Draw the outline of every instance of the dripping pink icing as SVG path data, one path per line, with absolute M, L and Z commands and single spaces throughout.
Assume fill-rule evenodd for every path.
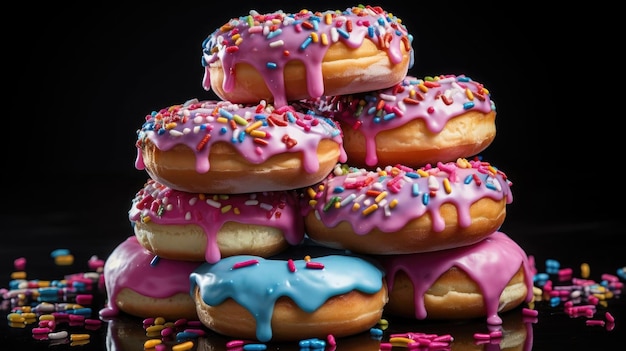
M 445 221 L 438 209 L 445 203 L 451 203 L 457 208 L 459 225 L 466 228 L 473 222 L 469 211 L 472 204 L 482 198 L 490 198 L 496 200 L 506 199 L 507 204 L 513 200 L 509 182 L 505 174 L 492 166 L 487 161 L 459 159 L 455 162 L 438 163 L 436 167 L 426 166 L 416 170 L 403 166 L 387 167 L 378 171 L 370 171 L 363 169 L 338 169 L 317 185 L 310 188 L 308 192 L 310 207 L 304 207 L 304 212 L 311 208 L 316 211 L 317 217 L 328 227 L 333 227 L 344 221 L 350 222 L 356 235 L 364 235 L 377 228 L 384 232 L 394 232 L 399 230 L 411 220 L 430 213 L 434 232 L 441 232 L 445 227 Z M 369 213 L 365 210 L 375 205 L 376 209 Z M 448 194 L 446 183 L 450 185 Z
M 214 195 L 193 193 L 178 191 L 165 186 L 153 180 L 149 179 L 141 190 L 136 194 L 129 212 L 129 219 L 133 222 L 148 219 L 153 223 L 161 225 L 182 225 L 195 224 L 202 228 L 206 234 L 207 240 L 207 246 L 205 252 L 205 258 L 207 262 L 212 263 L 217 262 L 221 257 L 217 241 L 217 233 L 225 222 L 235 222 L 276 227 L 282 231 L 288 243 L 294 245 L 300 243 L 304 237 L 304 223 L 299 211 L 298 194 L 294 191 L 261 192 L 257 193 L 221 195 Z
M 443 273 L 453 267 L 457 267 L 465 272 L 474 280 L 481 290 L 486 310 L 487 323 L 494 325 L 502 324 L 502 320 L 498 314 L 500 296 L 512 278 L 521 267 L 524 271 L 527 290 L 526 302 L 530 302 L 533 297 L 533 270 L 523 249 L 514 241 L 504 233 L 497 231 L 484 240 L 472 245 L 445 250 L 417 254 L 381 256 L 379 259 L 387 274 L 386 276 L 389 292 L 393 290 L 394 278 L 397 272 L 402 271 L 406 273 L 413 284 L 415 295 L 415 317 L 420 320 L 428 318 L 424 303 L 424 296 L 428 290 Z
M 262 76 L 273 97 L 276 106 L 283 106 L 287 104 L 283 71 L 288 62 L 296 60 L 302 62 L 305 66 L 308 94 L 314 98 L 322 96 L 324 92 L 322 72 L 322 62 L 330 44 L 340 41 L 351 48 L 359 48 L 365 39 L 370 40 L 380 48 L 385 48 L 391 63 L 396 64 L 402 62 L 402 47 L 407 48 L 411 55 L 410 67 L 413 62 L 412 38 L 400 20 L 378 7 L 367 6 L 348 8 L 344 11 L 336 11 L 312 12 L 304 10 L 294 14 L 288 14 L 281 11 L 270 14 L 260 14 L 253 12 L 246 16 L 232 19 L 209 35 L 203 43 L 203 64 L 205 71 L 203 82 L 203 88 L 210 91 L 210 80 L 209 65 L 219 60 L 224 70 L 223 90 L 227 92 L 232 90 L 235 82 L 236 64 L 247 63 L 254 67 Z M 325 45 L 324 37 L 329 41 Z
M 401 83 L 389 88 L 360 94 L 336 96 L 315 100 L 315 109 L 340 121 L 363 134 L 366 145 L 366 164 L 370 166 L 378 165 L 376 150 L 376 135 L 381 132 L 399 127 L 410 121 L 419 119 L 424 122 L 428 130 L 434 133 L 440 133 L 449 120 L 468 111 L 479 111 L 485 113 L 495 110 L 495 104 L 490 98 L 489 91 L 481 84 L 463 75 L 442 75 L 434 77 L 420 79 L 408 75 Z
M 196 153 L 196 170 L 200 173 L 205 173 L 210 170 L 209 155 L 212 145 L 218 142 L 226 142 L 234 145 L 240 154 L 250 163 L 259 164 L 277 154 L 288 152 L 301 152 L 303 156 L 303 168 L 310 173 L 316 172 L 319 168 L 317 152 L 319 142 L 323 139 L 333 139 L 340 147 L 340 161 L 345 163 L 346 157 L 340 130 L 332 119 L 298 111 L 292 105 L 276 109 L 271 105 L 260 104 L 255 106 L 245 106 L 224 101 L 200 101 L 193 99 L 182 105 L 174 105 L 146 116 L 146 120 L 138 132 L 136 168 L 140 170 L 145 169 L 142 153 L 142 146 L 147 138 L 161 150 L 168 150 L 177 145 L 185 145 Z
M 179 294 L 189 294 L 189 275 L 201 264 L 197 262 L 170 260 L 161 258 L 151 265 L 155 255 L 141 246 L 135 236 L 131 236 L 117 246 L 106 260 L 103 273 L 108 300 L 106 306 L 99 312 L 102 317 L 114 317 L 120 312 L 116 302 L 118 294 L 125 288 L 131 289 L 139 294 L 155 298 L 167 298 Z

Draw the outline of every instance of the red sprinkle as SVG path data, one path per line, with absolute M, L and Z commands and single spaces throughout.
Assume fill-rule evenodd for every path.
M 324 267 L 325 266 L 321 263 L 317 262 L 310 262 L 310 261 L 306 263 L 306 268 L 313 269 L 323 269 Z
M 244 261 L 236 263 L 233 266 L 234 269 L 241 268 L 249 266 L 258 264 L 259 262 L 259 261 L 255 259 L 251 259 L 251 260 Z

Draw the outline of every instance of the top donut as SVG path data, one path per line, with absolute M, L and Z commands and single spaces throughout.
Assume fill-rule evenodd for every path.
M 279 107 L 286 105 L 288 101 L 317 98 L 322 96 L 348 94 L 390 87 L 402 81 L 413 64 L 414 56 L 412 45 L 413 37 L 408 32 L 401 20 L 377 6 L 355 6 L 343 10 L 330 10 L 319 12 L 304 10 L 291 14 L 279 11 L 262 15 L 252 10 L 248 15 L 231 19 L 208 36 L 203 43 L 202 63 L 205 70 L 203 84 L 205 90 L 211 90 L 221 99 L 243 104 L 254 103 L 264 100 Z

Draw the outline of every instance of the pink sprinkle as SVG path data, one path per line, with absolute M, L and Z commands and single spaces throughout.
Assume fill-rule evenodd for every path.
M 159 344 L 154 346 L 155 350 L 156 351 L 166 351 L 167 349 L 167 345 L 165 344 Z
M 253 259 L 249 260 L 236 263 L 233 265 L 233 269 L 236 269 L 245 267 L 258 264 L 260 262 L 256 259 Z
M 15 270 L 20 271 L 21 271 L 25 270 L 26 266 L 26 258 L 22 257 L 21 257 L 14 260 L 14 266 Z
M 586 320 L 586 325 L 589 326 L 603 326 L 605 325 L 605 321 L 601 320 L 596 320 L 588 319 L 590 320 Z
M 294 261 L 291 259 L 289 259 L 287 263 L 288 263 L 288 268 L 290 272 L 294 272 L 296 271 L 296 267 Z
M 475 333 L 474 335 L 474 339 L 479 340 L 488 340 L 490 339 L 490 335 L 489 334 L 481 333 Z
M 450 346 L 448 343 L 442 342 L 436 342 L 432 341 L 428 346 L 428 349 L 431 350 L 438 349 L 442 349 L 446 348 Z
M 538 316 L 538 311 L 536 310 L 531 309 L 527 308 L 523 308 L 522 313 L 524 316 L 528 316 L 533 317 Z
M 32 331 L 33 334 L 46 334 L 50 332 L 51 330 L 48 328 L 33 328 Z
M 152 325 L 154 322 L 155 318 L 147 318 L 143 320 L 143 324 L 144 326 L 147 325 Z
M 501 330 L 497 330 L 489 333 L 490 338 L 500 338 L 504 335 L 503 334 Z
M 183 318 L 182 318 L 180 319 L 179 319 L 174 322 L 174 326 L 179 327 L 183 326 L 187 324 L 187 320 Z
M 162 329 L 160 334 L 161 334 L 162 337 L 167 337 L 173 334 L 174 334 L 175 329 L 171 327 L 167 327 L 163 329 Z
M 601 279 L 604 280 L 606 280 L 610 282 L 615 282 L 619 281 L 619 278 L 616 276 L 611 274 L 605 273 L 601 275 Z
M 184 332 L 188 333 L 192 333 L 197 335 L 200 336 L 204 336 L 206 334 L 204 330 L 195 328 L 189 328 L 184 330 Z
M 226 346 L 227 348 L 238 347 L 242 346 L 246 344 L 246 342 L 242 340 L 233 340 L 228 342 L 227 341 Z
M 306 263 L 306 268 L 313 269 L 323 269 L 324 267 L 325 266 L 321 263 L 317 262 L 310 262 L 310 261 Z
M 615 320 L 611 313 L 607 311 L 605 314 L 605 317 L 607 321 L 613 323 Z
M 449 334 L 445 334 L 445 335 L 438 336 L 433 339 L 434 342 L 446 342 L 448 343 L 453 341 L 453 337 Z
M 98 319 L 85 319 L 85 324 L 90 325 L 101 325 L 102 321 Z
M 332 346 L 336 346 L 336 340 L 334 336 L 335 335 L 330 334 L 327 336 L 327 340 L 328 344 Z
M 204 325 L 198 320 L 187 321 L 187 325 L 191 327 L 201 327 Z
M 379 347 L 380 351 L 387 351 L 392 350 L 392 345 L 391 343 L 383 342 L 385 343 L 380 343 Z
M 76 295 L 76 303 L 80 304 L 81 305 L 89 305 L 91 304 L 93 299 L 93 295 L 89 294 L 80 294 Z

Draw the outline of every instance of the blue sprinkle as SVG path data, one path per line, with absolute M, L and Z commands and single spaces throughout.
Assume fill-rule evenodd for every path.
M 178 342 L 190 339 L 194 339 L 198 338 L 198 334 L 196 333 L 184 331 L 180 332 L 179 331 L 176 335 L 176 339 Z
M 396 115 L 395 113 L 390 113 L 388 114 L 387 114 L 383 116 L 383 120 L 386 121 L 393 119 L 397 116 Z
M 295 123 L 296 119 L 292 112 L 290 111 L 289 111 L 286 113 L 288 121 L 291 123 Z
M 338 186 L 333 189 L 333 193 L 341 193 L 345 191 L 345 188 L 341 186 Z
M 219 132 L 220 134 L 224 134 L 227 133 L 227 128 L 225 127 L 221 127 Z
M 468 77 L 457 77 L 457 81 L 460 82 L 469 82 L 472 80 Z
M 560 297 L 553 297 L 550 299 L 550 303 L 551 307 L 556 307 L 560 304 L 561 300 Z
M 67 249 L 56 249 L 51 252 L 50 256 L 53 258 L 60 256 L 69 255 L 70 253 L 71 252 Z
M 282 29 L 275 29 L 277 30 L 268 33 L 267 38 L 268 39 L 274 38 L 282 33 Z
M 350 34 L 346 31 L 342 29 L 337 28 L 339 29 L 337 29 L 338 34 L 344 38 L 346 38 L 346 39 L 350 37 Z
M 471 175 L 467 175 L 469 176 L 466 176 L 464 180 L 464 184 L 468 184 L 471 183 L 471 182 L 473 178 L 473 176 Z
M 267 68 L 271 69 L 275 69 L 277 68 L 277 64 L 273 62 L 267 62 L 266 65 Z
M 405 177 L 406 176 L 410 178 L 415 179 L 421 178 L 421 177 L 418 173 L 414 172 L 409 172 L 405 173 Z
M 616 274 L 621 278 L 626 280 L 626 265 L 625 267 L 619 268 L 617 269 Z
M 419 189 L 419 185 L 417 183 L 413 183 L 412 186 L 412 195 L 415 196 L 419 196 L 420 194 Z
M 429 201 L 429 197 L 430 197 L 428 193 L 424 193 L 422 199 L 423 206 L 424 205 L 428 205 Z
M 244 139 L 246 135 L 246 133 L 245 132 L 240 132 L 237 139 L 238 139 L 237 141 L 241 143 L 241 141 L 242 143 Z
M 268 347 L 264 344 L 247 344 L 243 346 L 243 350 L 250 351 L 266 350 L 267 348 Z
M 300 49 L 303 50 L 305 49 L 311 44 L 312 40 L 311 36 L 310 36 L 306 38 L 304 42 L 300 45 Z
M 233 118 L 233 114 L 224 109 L 220 108 L 218 111 L 220 116 L 224 117 L 230 120 L 231 119 Z
M 475 106 L 474 102 L 465 102 L 463 105 L 463 107 L 465 110 L 473 108 Z
M 377 328 L 371 328 L 370 331 L 370 335 L 375 336 L 381 336 L 383 335 L 383 331 L 381 329 Z
M 158 263 L 160 259 L 160 256 L 156 255 L 152 258 L 152 259 L 150 263 L 150 266 L 156 266 Z
M 373 120 L 374 123 L 380 123 L 381 119 L 381 118 L 377 116 L 378 117 L 374 117 Z
M 367 114 L 371 115 L 375 113 L 376 111 L 376 110 L 375 106 L 370 107 L 367 111 Z
M 158 130 L 157 133 L 158 135 L 162 135 L 166 133 L 166 130 L 163 128 L 162 128 Z
M 368 26 L 368 35 L 370 38 L 374 37 L 374 28 L 370 26 L 369 28 Z
M 489 189 L 493 190 L 497 190 L 497 189 L 493 183 L 491 182 L 485 182 L 485 186 Z

